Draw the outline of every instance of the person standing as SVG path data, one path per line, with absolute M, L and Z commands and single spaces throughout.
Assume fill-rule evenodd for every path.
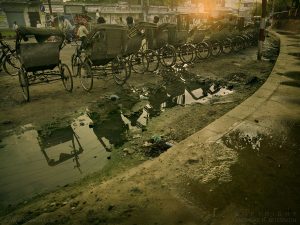
M 13 29 L 15 30 L 19 29 L 18 28 L 17 22 L 15 21 L 14 20 Z
M 67 18 L 64 18 L 63 26 L 63 30 L 64 30 L 66 34 L 66 38 L 69 43 L 70 41 L 71 43 L 72 39 L 74 28 L 70 22 Z
M 133 27 L 134 25 L 133 21 L 133 17 L 129 16 L 126 18 L 127 25 L 129 29 Z
M 86 45 L 87 40 L 87 36 L 89 32 L 88 31 L 84 24 L 82 23 L 81 22 L 77 32 L 77 35 L 81 41 L 81 43 L 80 50 L 84 49 Z
M 100 14 L 98 8 L 96 11 L 96 20 L 97 22 L 100 17 Z
M 38 19 L 36 27 L 38 28 L 42 28 L 42 25 L 40 21 Z
M 158 16 L 154 16 L 153 23 L 154 23 L 158 25 L 160 18 Z

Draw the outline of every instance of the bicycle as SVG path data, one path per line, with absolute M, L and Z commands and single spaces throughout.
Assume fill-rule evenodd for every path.
M 7 43 L 2 40 L 0 40 L 0 50 L 1 48 L 0 55 L 0 72 L 2 67 L 7 74 L 13 76 L 17 75 L 19 70 L 20 66 L 17 66 L 20 64 L 16 53 L 15 49 L 12 49 Z

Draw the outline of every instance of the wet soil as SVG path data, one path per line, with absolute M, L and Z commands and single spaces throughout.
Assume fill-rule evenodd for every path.
M 184 68 L 179 66 L 171 69 L 160 68 L 159 72 L 155 74 L 133 74 L 127 84 L 122 87 L 115 84 L 112 79 L 102 80 L 95 80 L 94 88 L 90 94 L 83 91 L 78 80 L 74 78 L 75 90 L 71 94 L 64 91 L 61 83 L 46 84 L 30 87 L 32 100 L 29 104 L 23 102 L 17 78 L 2 74 L 0 87 L 1 95 L 0 135 L 1 139 L 0 158 L 5 162 L 0 169 L 0 175 L 6 179 L 1 179 L 1 202 L 2 214 L 12 211 L 17 203 L 26 202 L 34 196 L 33 202 L 38 201 L 38 197 L 56 189 L 60 189 L 46 197 L 61 202 L 68 201 L 81 192 L 86 185 L 93 186 L 123 171 L 159 155 L 164 151 L 207 125 L 233 108 L 257 90 L 267 78 L 273 67 L 277 50 L 273 47 L 265 53 L 265 60 L 256 62 L 256 49 L 247 49 L 236 55 L 229 55 L 198 62 L 191 66 Z M 63 59 L 68 62 L 74 47 L 68 45 L 62 54 Z M 22 179 L 25 187 L 19 191 L 16 184 Z M 49 206 L 42 206 L 48 210 Z

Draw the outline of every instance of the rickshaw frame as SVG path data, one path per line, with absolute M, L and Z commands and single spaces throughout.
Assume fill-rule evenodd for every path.
M 73 88 L 73 82 L 71 73 L 69 68 L 66 64 L 62 63 L 59 57 L 59 53 L 64 46 L 65 36 L 61 31 L 55 29 L 51 29 L 31 28 L 20 27 L 16 32 L 16 51 L 19 59 L 21 63 L 21 66 L 18 73 L 20 86 L 21 86 L 24 99 L 28 102 L 30 99 L 29 90 L 29 86 L 38 84 L 43 83 L 48 83 L 54 81 L 62 80 L 64 86 L 67 91 L 71 92 Z M 55 62 L 48 64 L 43 64 L 48 60 L 39 55 L 35 55 L 34 52 L 28 51 L 31 47 L 33 51 L 39 48 L 46 47 L 46 45 L 51 43 L 59 49 L 53 49 L 57 51 L 52 54 L 55 58 Z M 27 59 L 26 54 L 36 57 L 42 58 L 40 64 L 36 63 L 36 65 L 32 63 L 33 59 Z M 48 39 L 53 36 L 60 39 L 58 42 L 47 42 Z M 34 43 L 22 43 L 22 41 L 26 42 L 33 37 L 38 41 Z M 23 50 L 27 48 L 27 50 Z

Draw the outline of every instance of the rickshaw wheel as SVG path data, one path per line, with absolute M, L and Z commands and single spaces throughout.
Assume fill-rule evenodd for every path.
M 243 48 L 244 42 L 243 44 L 243 39 L 240 37 L 236 37 L 233 42 L 233 50 L 236 52 L 238 52 L 242 50 Z
M 123 85 L 127 80 L 130 77 L 131 71 L 130 67 L 129 67 L 126 65 L 127 63 L 125 59 L 123 58 L 117 58 L 112 61 L 112 72 L 115 82 L 119 85 Z
M 159 58 L 158 54 L 153 50 L 149 49 L 144 52 L 144 56 L 143 60 L 146 60 L 147 70 L 149 72 L 153 72 L 157 70 L 159 66 Z
M 4 71 L 8 74 L 12 76 L 14 76 L 18 75 L 19 70 L 20 66 L 20 63 L 15 52 L 14 53 L 7 55 L 4 60 L 3 67 Z
M 210 54 L 210 50 L 209 45 L 205 42 L 203 42 L 196 45 L 196 55 L 198 59 L 204 59 L 209 58 Z
M 165 45 L 167 46 L 162 47 L 162 49 L 160 49 L 160 61 L 164 66 L 169 67 L 173 66 L 176 62 L 176 51 L 174 47 L 169 45 Z
M 79 74 L 80 67 L 79 69 L 80 65 L 81 67 L 82 62 L 81 58 L 75 54 L 73 54 L 71 60 L 72 69 L 73 77 L 77 77 Z
M 143 63 L 145 63 L 146 62 L 142 59 L 144 58 L 144 54 L 140 51 L 136 53 L 131 56 L 130 59 L 131 68 L 132 68 L 134 72 L 141 74 L 145 72 L 146 68 L 147 65 Z
M 220 42 L 216 41 L 213 41 L 211 44 L 211 55 L 214 56 L 218 56 L 221 52 L 221 46 Z
M 29 94 L 29 86 L 27 74 L 25 70 L 23 69 L 25 68 L 20 68 L 18 72 L 20 86 L 21 86 L 23 96 L 26 102 L 29 102 L 30 99 Z
M 194 61 L 195 49 L 193 45 L 189 44 L 185 44 L 179 47 L 179 56 L 182 62 L 185 63 L 190 63 Z
M 228 39 L 223 40 L 222 45 L 222 51 L 224 54 L 228 54 L 231 53 L 232 49 L 232 45 L 231 40 L 227 38 Z
M 60 69 L 61 76 L 62 80 L 64 86 L 67 91 L 71 92 L 73 88 L 73 83 L 72 74 L 69 68 L 66 64 L 61 64 Z
M 92 89 L 93 85 L 93 75 L 91 67 L 89 62 L 87 61 L 89 60 L 85 60 L 81 67 L 80 65 L 79 72 L 80 82 L 85 91 L 90 91 Z

